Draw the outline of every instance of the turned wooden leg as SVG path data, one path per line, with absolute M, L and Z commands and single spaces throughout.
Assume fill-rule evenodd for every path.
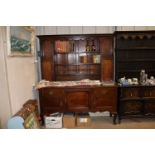
M 110 117 L 112 117 L 112 113 L 110 111 Z
M 118 115 L 118 122 L 120 125 L 121 121 L 121 116 Z
M 113 117 L 113 124 L 116 124 L 117 114 L 115 113 Z

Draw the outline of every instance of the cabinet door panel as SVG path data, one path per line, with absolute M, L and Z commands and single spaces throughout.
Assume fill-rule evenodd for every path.
M 43 106 L 47 108 L 47 107 L 53 109 L 51 108 L 59 110 L 60 107 L 60 109 L 64 107 L 64 100 L 63 102 L 64 91 L 59 89 L 45 88 L 47 89 L 43 89 L 41 93 L 42 98 L 42 102 L 44 102 L 41 104 L 45 104 Z
M 102 56 L 100 57 L 102 57 L 101 62 L 101 80 L 104 80 L 102 81 L 107 80 L 105 81 L 113 80 L 113 75 L 114 71 L 112 70 L 114 70 L 113 63 L 113 38 L 111 37 L 101 37 L 100 40 L 100 51 Z
M 128 115 L 142 114 L 142 109 L 143 107 L 141 102 L 139 101 L 127 101 L 119 103 L 121 104 L 120 108 L 120 112 L 123 116 L 123 114 Z
M 54 71 L 53 67 L 54 69 L 53 56 L 54 48 L 51 41 L 49 40 L 44 40 L 42 41 L 41 39 L 41 50 L 42 54 L 41 59 L 41 65 L 42 75 L 42 79 L 43 79 L 51 81 L 54 79 L 54 74 L 53 69 Z
M 147 115 L 155 115 L 155 100 L 151 100 L 153 101 L 145 101 L 144 104 L 144 114 Z
M 113 54 L 113 38 L 111 37 L 102 37 L 104 38 L 100 38 L 100 47 L 101 53 L 105 56 L 111 57 Z
M 107 87 L 103 88 L 96 88 L 93 93 L 93 98 L 92 109 L 104 111 L 105 110 L 110 111 L 108 110 L 113 111 L 111 110 L 115 111 L 116 110 L 117 96 L 117 89 L 114 87 Z
M 102 63 L 102 68 L 101 79 L 104 81 L 109 81 L 114 79 L 113 76 L 113 60 L 111 59 L 103 59 L 101 65 Z
M 89 91 L 73 90 L 66 92 L 66 106 L 68 111 L 88 111 L 89 109 Z

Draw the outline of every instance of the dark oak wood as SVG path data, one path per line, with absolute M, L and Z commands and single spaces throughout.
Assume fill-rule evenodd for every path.
M 101 62 L 102 68 L 101 73 L 101 77 L 102 81 L 109 81 L 113 79 L 114 78 L 113 71 L 114 70 L 113 63 L 113 59 L 112 58 L 106 59 L 103 58 L 103 61 Z
M 88 112 L 90 108 L 90 89 L 84 88 L 81 89 L 77 88 L 71 88 L 66 90 L 65 89 L 66 107 L 67 111 L 74 112 Z
M 39 89 L 40 102 L 41 110 L 41 116 L 43 121 L 43 116 L 46 115 L 50 114 L 54 112 L 86 112 L 109 111 L 113 116 L 114 114 L 114 123 L 116 123 L 117 109 L 117 86 L 95 86 L 89 87 L 91 86 L 79 87 L 81 86 L 75 87 L 65 87 L 57 88 L 51 87 L 43 88 Z
M 66 35 L 44 36 L 39 36 L 41 48 L 41 67 L 42 79 L 53 81 L 73 81 L 85 79 L 98 80 L 105 81 L 114 80 L 113 73 L 114 75 L 113 58 L 113 35 L 109 35 L 101 34 L 97 35 L 91 34 L 89 35 Z M 61 88 L 53 87 L 43 88 L 39 90 L 40 106 L 42 121 L 44 116 L 54 112 L 86 112 L 93 111 L 91 112 L 102 111 L 109 111 L 114 117 L 113 122 L 116 123 L 117 109 L 117 86 L 102 87 L 98 86 L 89 87 L 62 87 Z
M 116 32 L 115 36 L 115 40 L 116 44 L 115 49 L 116 54 L 115 55 L 115 63 L 116 73 L 115 80 L 118 81 L 118 79 L 125 76 L 127 78 L 138 78 L 139 80 L 140 75 L 140 71 L 143 69 L 145 69 L 146 73 L 150 76 L 155 76 L 155 67 L 154 69 L 155 63 L 155 31 L 139 31 L 133 32 L 135 31 L 131 31 L 129 32 Z
M 106 111 L 106 110 L 111 112 L 112 113 L 116 112 L 117 111 L 116 106 L 117 93 L 115 92 L 117 92 L 117 88 L 115 87 L 101 87 L 93 89 L 92 93 L 93 97 L 92 101 L 92 105 L 91 109 L 95 111 Z
M 48 40 L 45 40 L 40 43 L 41 45 L 41 65 L 42 75 L 42 79 L 45 79 L 50 81 L 54 80 L 54 69 L 53 54 L 54 48 L 52 44 L 52 41 L 47 39 Z
M 119 87 L 119 99 L 118 108 L 119 122 L 122 118 L 127 117 L 146 117 L 155 116 L 155 86 L 128 86 L 124 87 Z
M 71 35 L 43 36 L 39 36 L 41 48 L 41 59 L 42 79 L 48 80 L 51 81 L 53 80 L 58 81 L 71 81 L 84 79 L 99 80 L 112 80 L 114 79 L 113 75 L 114 73 L 113 60 L 113 35 L 110 35 L 100 34 L 98 35 Z M 87 50 L 87 43 L 89 46 L 89 50 Z M 91 47 L 96 47 L 94 48 Z
M 115 81 L 119 81 L 119 79 L 123 77 L 130 78 L 136 78 L 140 81 L 140 72 L 143 68 L 144 69 L 148 75 L 148 79 L 151 76 L 155 76 L 155 67 L 154 69 L 155 63 L 155 31 L 127 31 L 125 32 L 116 32 L 115 35 Z M 119 119 L 126 117 L 143 117 L 155 115 L 155 87 L 153 86 L 128 86 L 126 87 L 120 87 L 119 90 L 118 105 L 118 109 Z

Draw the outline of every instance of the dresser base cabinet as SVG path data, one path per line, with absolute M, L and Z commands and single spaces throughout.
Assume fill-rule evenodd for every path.
M 129 117 L 155 117 L 155 86 L 129 86 L 125 87 L 119 87 L 119 93 L 118 112 L 119 122 L 120 122 L 122 118 Z
M 117 86 L 95 86 L 87 87 L 61 87 L 57 88 L 51 87 L 43 88 L 39 89 L 40 105 L 41 116 L 42 120 L 45 115 L 48 115 L 55 112 L 76 112 L 74 113 L 83 112 L 98 112 L 109 111 L 110 113 L 113 117 L 113 123 L 116 124 L 117 110 Z
M 99 88 L 94 88 L 92 91 L 92 95 L 91 110 L 92 112 L 101 111 L 108 111 L 110 112 L 110 116 L 113 116 L 113 123 L 116 124 L 117 112 L 116 113 L 117 109 L 117 87 L 101 87 Z

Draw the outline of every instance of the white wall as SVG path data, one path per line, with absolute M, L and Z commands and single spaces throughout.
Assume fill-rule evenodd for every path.
M 136 31 L 145 30 L 143 31 L 148 30 L 155 30 L 155 26 L 118 26 L 117 25 L 116 30 L 121 31 Z
M 9 57 L 7 54 L 6 33 L 6 27 L 0 27 L 0 42 L 2 45 L 0 49 L 0 95 L 1 93 L 0 102 L 0 117 L 1 123 L 3 128 L 6 128 L 6 124 L 9 117 L 17 112 L 23 105 L 28 99 L 32 99 L 34 98 L 33 93 L 33 87 L 32 87 L 35 83 L 35 71 L 34 56 L 32 57 Z
M 33 98 L 33 86 L 35 83 L 35 74 L 34 61 L 34 57 L 7 57 L 7 63 L 8 81 L 10 93 L 10 98 L 12 106 L 12 114 L 15 114 L 22 106 L 25 101 L 29 99 Z
M 6 50 L 6 44 L 5 39 L 6 41 L 5 29 L 6 31 L 5 27 L 0 27 L 0 120 L 1 126 L 2 128 L 6 128 L 6 123 L 9 118 L 11 115 L 11 110 L 10 99 L 8 83 L 7 69 L 5 56 L 7 48 Z
M 37 26 L 36 29 L 36 34 L 39 35 L 48 35 L 65 34 L 88 34 L 105 33 L 113 33 L 115 29 L 115 27 L 113 26 Z
M 120 31 L 130 31 L 147 30 L 155 30 L 155 26 L 37 26 L 36 29 L 36 34 L 39 35 L 48 35 L 71 34 L 94 34 L 105 33 L 109 34 L 114 32 L 115 30 Z

